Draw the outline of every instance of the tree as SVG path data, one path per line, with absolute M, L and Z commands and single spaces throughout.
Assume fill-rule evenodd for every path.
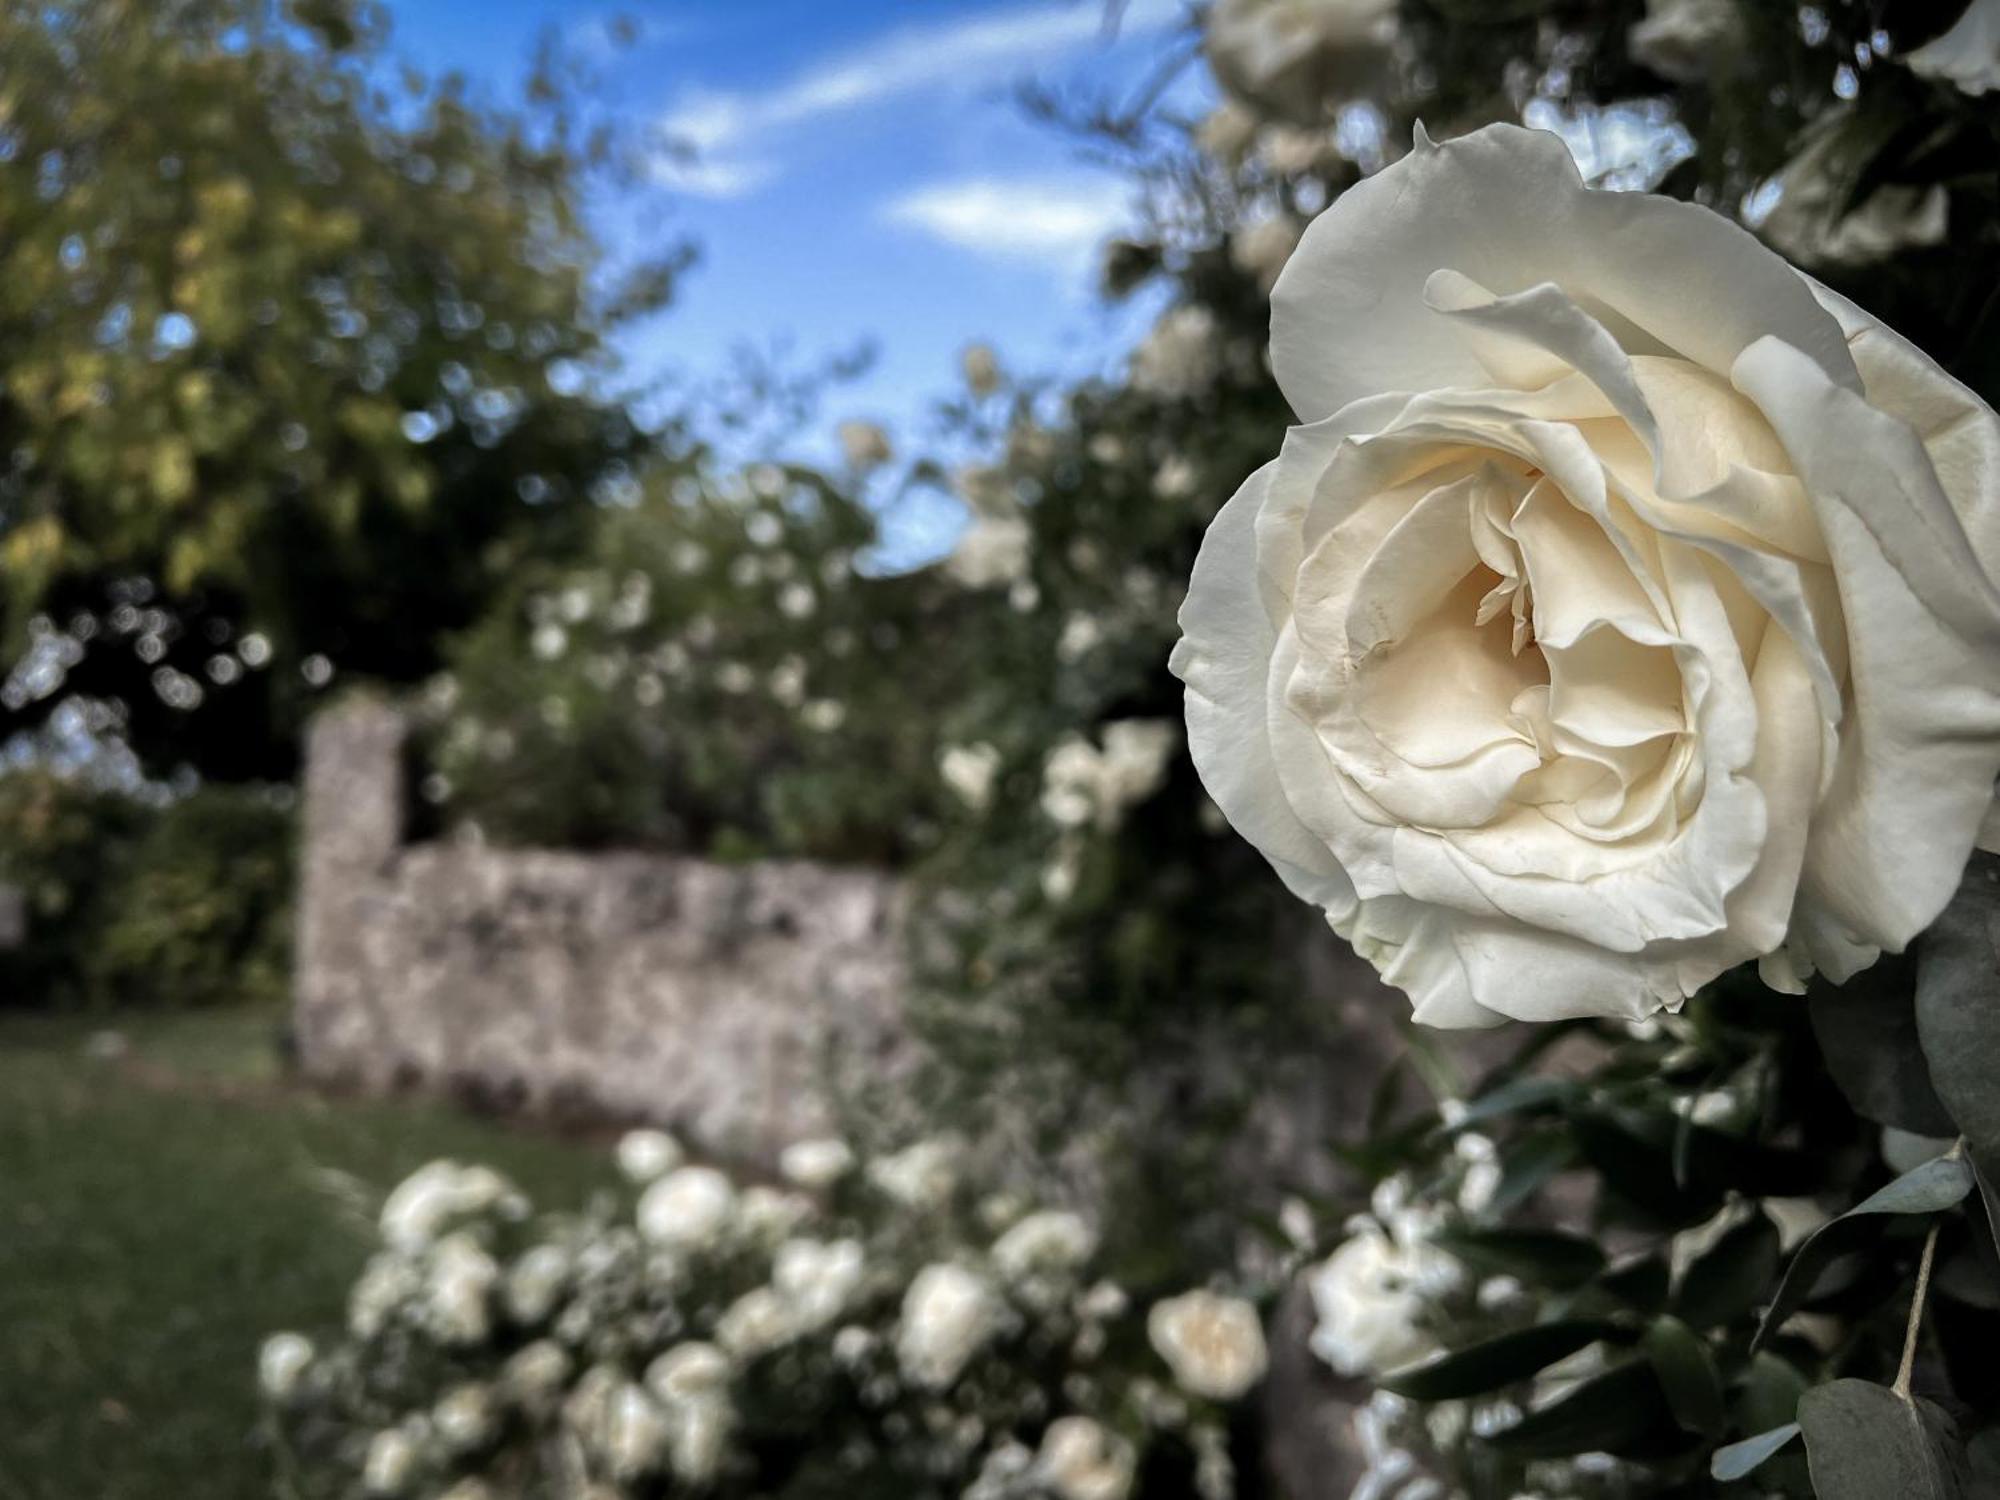
M 620 409 L 588 393 L 610 318 L 647 313 L 664 301 L 680 252 L 650 261 L 601 302 L 593 298 L 599 255 L 578 211 L 585 175 L 611 157 L 577 126 L 567 78 L 547 59 L 520 114 L 478 105 L 458 80 L 392 74 L 380 12 L 365 0 L 99 0 L 56 6 L 0 3 L 0 50 L 10 61 L 0 105 L 0 221 L 9 225 L 0 270 L 0 625 L 17 664 L 0 693 L 0 735 L 39 725 L 62 703 L 89 702 L 95 727 L 122 731 L 148 764 L 231 778 L 287 775 L 306 702 L 337 672 L 408 683 L 434 670 L 440 633 L 469 622 L 520 560 L 569 546 L 596 488 L 615 481 L 640 442 Z

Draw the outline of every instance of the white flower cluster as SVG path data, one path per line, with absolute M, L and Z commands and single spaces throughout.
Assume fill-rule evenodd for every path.
M 296 1473 L 374 1497 L 478 1500 L 500 1481 L 603 1499 L 696 1487 L 719 1497 L 765 1493 L 778 1465 L 797 1465 L 798 1412 L 823 1412 L 806 1465 L 929 1492 L 943 1476 L 970 1500 L 1128 1500 L 1143 1457 L 1163 1435 L 1200 1470 L 1199 1493 L 1223 1498 L 1234 1491 L 1219 1407 L 1249 1394 L 1268 1362 L 1259 1317 L 1251 1303 L 1199 1290 L 1143 1308 L 1097 1269 L 1101 1241 L 1083 1215 L 976 1190 L 968 1144 L 943 1136 L 864 1162 L 840 1139 L 802 1140 L 781 1153 L 782 1188 L 744 1180 L 687 1159 L 670 1134 L 629 1132 L 614 1153 L 632 1197 L 579 1218 L 531 1219 L 527 1200 L 495 1172 L 443 1161 L 426 1165 L 387 1197 L 379 1249 L 353 1290 L 345 1335 L 314 1341 L 294 1332 L 272 1335 L 258 1356 L 257 1383 Z

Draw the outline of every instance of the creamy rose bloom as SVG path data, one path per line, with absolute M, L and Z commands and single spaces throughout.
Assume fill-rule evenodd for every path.
M 1430 143 L 1345 194 L 1310 227 L 1274 291 L 1272 365 L 1301 422 L 1210 526 L 1183 610 L 1173 668 L 1186 683 L 1190 748 L 1211 794 L 1233 825 L 1436 1025 L 1651 1013 L 1753 957 L 1774 985 L 1796 991 L 1814 967 L 1841 981 L 1926 928 L 1956 887 L 2000 765 L 2000 421 L 1911 345 L 1705 209 L 1653 196 L 1587 191 L 1555 136 L 1494 125 L 1441 147 Z
M 679 1168 L 650 1185 L 638 1201 L 636 1216 L 639 1231 L 649 1242 L 675 1249 L 697 1249 L 715 1243 L 727 1226 L 736 1208 L 736 1194 L 728 1177 L 710 1167 L 693 1166 Z
M 1386 85 L 1397 29 L 1397 0 L 1216 0 L 1207 20 L 1207 52 L 1212 70 L 1226 91 L 1263 111 L 1308 123 L 1318 120 L 1330 106 L 1372 94 Z
M 1213 1400 L 1232 1401 L 1241 1398 L 1266 1372 L 1269 1354 L 1256 1308 L 1246 1301 L 1197 1290 L 1156 1303 L 1149 1311 L 1147 1329 L 1150 1343 L 1171 1370 L 1177 1383 L 1190 1394 Z
M 1351 1376 L 1385 1372 L 1410 1363 L 1436 1346 L 1420 1322 L 1428 1291 L 1448 1281 L 1454 1264 L 1441 1252 L 1419 1242 L 1400 1243 L 1378 1228 L 1368 1227 L 1347 1240 L 1305 1278 L 1318 1320 L 1309 1340 L 1310 1349 L 1340 1374 Z
M 629 1180 L 638 1184 L 649 1183 L 682 1164 L 684 1153 L 675 1138 L 666 1132 L 655 1129 L 637 1129 L 625 1133 L 616 1144 L 615 1155 L 619 1170 Z
M 786 1180 L 799 1187 L 815 1190 L 827 1189 L 849 1174 L 857 1163 L 853 1151 L 842 1139 L 828 1137 L 801 1141 L 787 1146 L 780 1154 L 779 1169 Z
M 970 1360 L 999 1329 L 1003 1309 L 993 1289 L 977 1274 L 947 1262 L 925 1266 L 912 1281 L 903 1302 L 896 1337 L 897 1362 L 906 1378 L 925 1389 L 942 1390 L 953 1384 Z
M 1136 1474 L 1136 1456 L 1131 1443 L 1089 1418 L 1074 1415 L 1058 1418 L 1047 1427 L 1034 1462 L 1039 1475 L 1061 1500 L 1126 1500 L 1132 1489 Z
M 1973 0 L 1955 24 L 1939 37 L 1907 54 L 1906 65 L 1921 76 L 1950 83 L 1966 94 L 1981 95 L 2000 87 L 2000 0 Z
M 1744 43 L 1743 24 L 1735 0 L 1647 0 L 1647 14 L 1628 33 L 1628 49 L 1633 59 L 1663 77 L 1683 84 L 1704 80 L 1715 67 L 1739 55 Z
M 315 1356 L 315 1349 L 310 1340 L 294 1332 L 281 1332 L 266 1339 L 260 1349 L 258 1364 L 259 1388 L 267 1399 L 281 1403 L 289 1400 L 297 1391 Z

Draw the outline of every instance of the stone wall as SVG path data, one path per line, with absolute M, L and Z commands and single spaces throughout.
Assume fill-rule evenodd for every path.
M 900 886 L 884 874 L 781 861 L 737 866 L 663 855 L 498 849 L 471 842 L 405 843 L 404 718 L 381 702 L 355 699 L 321 716 L 308 737 L 295 999 L 299 1064 L 314 1079 L 375 1089 L 423 1083 L 508 1107 L 645 1119 L 676 1127 L 711 1150 L 766 1159 L 786 1142 L 830 1127 L 836 1082 L 847 1073 L 890 1078 L 911 1059 L 899 1012 L 903 981 Z

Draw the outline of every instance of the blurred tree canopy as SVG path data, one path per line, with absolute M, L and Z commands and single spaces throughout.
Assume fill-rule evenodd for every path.
M 613 154 L 578 123 L 560 58 L 544 57 L 520 114 L 478 105 L 455 78 L 436 83 L 391 65 L 382 15 L 365 0 L 107 0 L 62 5 L 0 2 L 0 160 L 0 626 L 13 669 L 0 692 L 0 736 L 39 724 L 62 703 L 89 705 L 88 728 L 126 737 L 147 764 L 229 779 L 288 775 L 304 702 L 337 671 L 408 683 L 436 669 L 441 634 L 469 623 L 523 560 L 574 544 L 596 487 L 619 474 L 640 443 L 621 408 L 589 393 L 608 325 L 663 303 L 682 252 L 674 247 L 607 287 L 578 208 L 586 177 Z

